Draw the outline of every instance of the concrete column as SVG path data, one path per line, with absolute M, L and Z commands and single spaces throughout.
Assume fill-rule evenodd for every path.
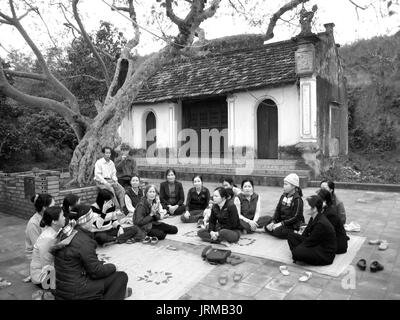
M 305 142 L 317 142 L 317 100 L 316 83 L 316 79 L 313 75 L 312 77 L 302 78 L 300 80 L 300 141 Z

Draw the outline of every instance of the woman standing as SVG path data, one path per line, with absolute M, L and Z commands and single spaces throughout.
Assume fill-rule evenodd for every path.
M 288 239 L 288 244 L 290 248 L 294 262 L 301 261 L 311 265 L 331 265 L 334 259 L 337 247 L 335 231 L 332 225 L 327 218 L 322 212 L 323 202 L 320 196 L 314 195 L 306 199 L 309 206 L 308 213 L 311 217 L 306 228 L 301 235 L 294 233 L 289 234 Z
M 176 173 L 174 169 L 168 169 L 166 172 L 166 181 L 162 182 L 160 186 L 160 200 L 163 208 L 167 210 L 168 214 L 173 215 L 180 215 L 185 211 L 184 200 L 184 193 L 182 184 L 176 180 Z
M 26 255 L 29 260 L 32 258 L 33 247 L 42 231 L 42 228 L 40 227 L 40 223 L 42 219 L 43 213 L 45 209 L 56 204 L 52 196 L 48 194 L 37 194 L 31 198 L 31 202 L 32 201 L 36 210 L 35 214 L 30 218 L 26 227 L 25 234 L 25 241 Z
M 44 229 L 38 238 L 34 246 L 32 256 L 32 260 L 30 266 L 30 274 L 32 283 L 36 284 L 40 284 L 42 279 L 46 275 L 42 271 L 44 267 L 48 265 L 53 266 L 54 264 L 54 257 L 50 252 L 50 248 L 54 245 L 56 240 L 56 236 L 60 228 L 63 228 L 65 225 L 65 219 L 63 211 L 61 207 L 56 206 L 47 208 L 44 212 L 42 220 L 41 219 L 40 226 Z
M 266 216 L 260 217 L 261 207 L 261 203 L 260 196 L 254 192 L 254 186 L 253 181 L 249 179 L 242 180 L 241 188 L 242 192 L 238 194 L 235 198 L 234 202 L 238 210 L 238 214 L 240 219 L 240 222 L 242 229 L 249 233 L 254 232 L 257 228 L 261 228 L 266 226 L 270 221 L 270 217 Z
M 178 231 L 177 227 L 161 222 L 160 221 L 164 213 L 162 212 L 163 208 L 162 208 L 156 187 L 153 185 L 149 185 L 145 187 L 144 196 L 137 206 L 135 212 L 133 216 L 133 222 L 135 226 L 137 226 L 149 236 L 158 238 L 155 240 L 164 240 L 167 234 L 176 234 Z
M 203 181 L 202 176 L 198 175 L 193 177 L 192 181 L 194 186 L 188 191 L 186 202 L 186 211 L 181 217 L 182 222 L 187 223 L 192 223 L 196 222 L 203 217 L 204 210 L 208 207 L 210 199 L 210 193 L 208 189 L 203 186 Z
M 211 211 L 208 228 L 199 230 L 198 235 L 202 240 L 217 243 L 226 241 L 230 243 L 237 242 L 240 237 L 240 222 L 236 206 L 233 202 L 228 200 L 228 193 L 226 189 L 222 187 L 219 187 L 214 190 L 213 197 L 214 204 Z
M 287 239 L 288 235 L 299 229 L 302 223 L 304 223 L 303 208 L 302 191 L 299 185 L 299 177 L 293 173 L 284 178 L 284 192 L 280 198 L 273 217 L 268 217 L 266 222 L 265 231 L 274 236 L 283 239 Z

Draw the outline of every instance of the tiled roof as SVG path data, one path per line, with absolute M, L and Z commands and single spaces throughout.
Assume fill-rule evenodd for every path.
M 294 53 L 297 47 L 295 41 L 289 40 L 265 45 L 250 49 L 243 49 L 197 58 L 164 66 L 160 71 L 150 78 L 139 93 L 134 103 L 149 103 L 177 99 L 215 95 L 231 92 L 273 86 L 286 83 L 292 83 L 296 81 Z

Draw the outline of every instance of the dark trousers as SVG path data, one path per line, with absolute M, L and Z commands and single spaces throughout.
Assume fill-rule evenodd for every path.
M 210 242 L 213 243 L 218 243 L 222 241 L 226 241 L 230 243 L 233 243 L 238 241 L 240 237 L 240 231 L 236 230 L 222 229 L 217 232 L 219 232 L 219 236 L 217 240 L 216 241 L 211 239 L 210 231 L 207 229 L 202 229 L 198 231 L 198 236 L 204 241 Z
M 265 227 L 272 222 L 272 217 L 268 216 L 263 217 L 265 218 L 264 223 L 265 223 L 264 230 L 269 234 L 278 238 L 283 239 L 288 239 L 288 235 L 294 233 L 294 229 L 290 227 L 284 226 L 279 227 L 273 230 L 274 231 L 270 231 Z
M 160 240 L 166 239 L 165 238 L 168 233 L 169 234 L 176 234 L 178 231 L 177 227 L 172 225 L 167 224 L 162 222 L 158 223 L 160 224 L 154 224 L 153 222 L 152 228 L 147 234 L 147 235 L 152 237 L 156 237 Z
M 132 238 L 138 241 L 142 240 L 145 236 L 145 234 L 139 227 L 135 226 L 131 226 L 123 229 L 124 230 L 124 234 L 120 235 L 119 237 L 117 236 L 118 232 L 119 231 L 115 228 L 105 231 L 97 232 L 94 234 L 94 238 L 99 245 L 103 245 L 103 244 L 111 242 L 116 241 L 119 243 L 125 243 L 127 240 Z
M 189 211 L 191 217 L 187 218 L 183 215 L 181 217 L 181 221 L 185 223 L 193 223 L 198 222 L 199 219 L 203 218 L 203 211 L 205 210 L 191 210 L 193 211 Z
M 307 247 L 302 244 L 304 239 L 301 235 L 294 233 L 288 234 L 288 244 L 292 253 L 292 257 L 295 262 L 300 261 L 312 265 L 328 265 L 332 263 L 335 256 L 334 254 L 329 257 L 323 257 L 320 252 L 323 249 L 319 246 L 311 247 Z
M 262 228 L 266 226 L 266 225 L 270 223 L 271 219 L 271 217 L 269 216 L 261 216 L 263 217 L 259 217 L 258 222 L 257 220 L 258 228 Z M 253 232 L 251 229 L 250 224 L 242 220 L 240 220 L 241 227 L 249 233 Z
M 183 214 L 186 210 L 186 207 L 184 205 L 180 205 L 174 212 L 173 214 L 171 213 L 170 212 L 167 206 L 165 208 L 169 214 L 174 215 L 179 215 Z
M 103 281 L 104 283 L 104 292 L 103 299 L 106 300 L 123 300 L 125 299 L 126 291 L 127 287 L 128 277 L 126 273 L 122 271 L 118 271 L 103 279 L 102 279 L 96 281 Z

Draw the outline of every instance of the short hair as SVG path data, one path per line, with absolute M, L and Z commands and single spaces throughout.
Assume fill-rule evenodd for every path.
M 106 149 L 109 149 L 112 154 L 113 150 L 111 147 L 107 146 L 106 146 L 102 148 L 102 153 L 105 153 Z
M 173 172 L 176 178 L 176 173 L 175 169 L 171 168 L 168 168 L 165 173 L 165 177 L 167 178 L 168 174 L 171 172 Z
M 324 179 L 320 182 L 320 187 L 322 184 L 323 183 L 327 183 L 328 186 L 332 191 L 333 194 L 335 189 L 335 184 L 332 180 Z
M 221 198 L 228 199 L 229 197 L 228 191 L 223 187 L 218 187 L 213 191 L 218 191 L 221 197 Z
M 130 150 L 130 146 L 128 144 L 124 143 L 122 144 L 121 144 L 120 148 L 121 152 L 123 150 Z
M 49 194 L 37 194 L 31 197 L 31 201 L 34 205 L 35 208 L 37 212 L 41 212 L 42 211 L 44 207 L 49 207 L 52 201 L 53 197 Z
M 139 175 L 137 174 L 132 174 L 134 175 L 130 176 L 130 180 L 129 181 L 133 180 L 132 179 L 132 178 L 137 177 L 139 180 L 140 182 L 141 179 Z
M 252 179 L 244 179 L 241 184 L 241 188 L 243 189 L 244 184 L 247 182 L 249 182 L 253 188 L 254 190 L 254 184 Z
M 224 177 L 221 182 L 223 183 L 225 181 L 229 183 L 230 185 L 234 185 L 234 182 L 232 177 Z
M 40 222 L 40 227 L 44 228 L 46 226 L 51 226 L 51 225 L 53 221 L 57 221 L 60 217 L 61 211 L 62 213 L 62 208 L 58 206 L 52 206 L 54 207 L 50 207 L 46 208 L 43 214 L 43 216 Z
M 307 198 L 306 199 L 311 208 L 317 208 L 318 213 L 322 212 L 323 201 L 319 195 L 313 195 Z
M 71 194 L 66 195 L 63 201 L 62 207 L 64 212 L 64 215 L 68 216 L 70 212 L 69 207 L 72 207 L 76 205 L 80 198 L 80 197 L 76 195 L 71 193 Z
M 193 175 L 192 181 L 193 183 L 195 179 L 198 178 L 200 179 L 203 184 L 203 177 L 200 175 L 195 175 L 194 177 Z
M 153 187 L 154 188 L 157 195 L 159 194 L 157 187 L 153 184 L 150 184 L 146 186 L 144 190 L 144 197 L 147 197 L 147 194 L 150 189 L 151 188 Z
M 112 192 L 106 189 L 102 189 L 100 190 L 99 191 L 96 200 L 96 202 L 100 209 L 102 209 L 105 202 L 113 199 L 114 196 Z

